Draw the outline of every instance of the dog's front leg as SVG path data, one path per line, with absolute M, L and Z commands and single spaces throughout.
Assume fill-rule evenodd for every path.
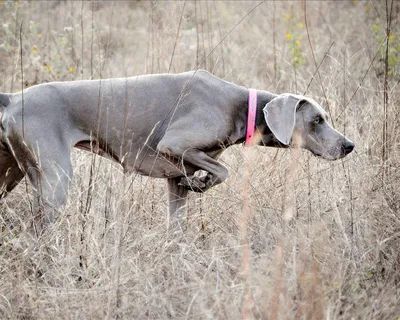
M 210 188 L 222 182 L 223 180 L 216 177 L 212 174 L 208 172 L 206 175 L 200 176 L 186 176 L 181 178 L 179 184 L 179 185 L 184 187 L 185 188 L 194 192 L 200 192 L 198 193 L 204 192 Z
M 206 175 L 198 177 L 194 176 L 190 177 L 183 177 L 180 181 L 180 185 L 186 188 L 195 192 L 204 192 L 212 187 L 225 181 L 228 175 L 228 170 L 221 164 L 216 160 L 212 158 L 202 151 L 197 149 L 189 149 L 184 152 L 183 158 L 182 156 L 184 162 L 187 162 L 192 164 L 207 172 Z
M 183 231 L 181 226 L 182 220 L 186 213 L 186 206 L 187 200 L 188 190 L 179 184 L 181 178 L 180 177 L 176 178 L 172 178 L 168 179 L 169 204 L 168 212 L 169 218 L 169 227 L 172 232 L 179 232 Z
M 200 170 L 204 170 L 208 173 L 204 176 L 199 177 L 193 176 L 187 176 L 180 179 L 179 185 L 189 190 L 196 192 L 204 192 L 210 188 L 226 180 L 228 174 L 228 170 L 224 166 L 201 150 L 194 148 L 185 148 L 178 145 L 180 144 L 175 142 L 169 144 L 167 139 L 162 139 L 156 148 L 163 153 L 181 160 L 185 163 L 188 163 L 196 167 Z

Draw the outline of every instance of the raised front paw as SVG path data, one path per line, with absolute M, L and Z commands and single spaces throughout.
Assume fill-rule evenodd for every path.
M 204 181 L 204 177 L 202 180 L 202 177 L 193 176 L 191 177 L 182 177 L 178 185 L 182 186 L 187 189 L 196 192 L 204 192 L 207 188 L 206 184 Z

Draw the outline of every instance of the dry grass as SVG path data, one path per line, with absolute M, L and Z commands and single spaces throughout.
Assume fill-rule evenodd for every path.
M 75 174 L 68 203 L 60 217 L 35 249 L 24 227 L 29 223 L 31 195 L 24 182 L 1 203 L 0 274 L 0 318 L 5 319 L 166 319 L 170 318 L 207 319 L 398 319 L 400 315 L 400 158 L 399 95 L 400 64 L 399 3 L 393 3 L 393 20 L 389 46 L 388 102 L 385 116 L 383 107 L 385 34 L 385 2 L 306 2 L 309 44 L 304 16 L 304 2 L 267 2 L 260 5 L 244 20 L 232 29 L 259 2 L 94 2 L 58 1 L 16 2 L 0 1 L 0 92 L 21 91 L 19 30 L 22 20 L 23 71 L 26 86 L 47 81 L 109 77 L 194 69 L 199 65 L 228 80 L 246 86 L 277 92 L 305 93 L 316 70 L 315 64 L 321 65 L 306 93 L 328 108 L 337 130 L 344 131 L 356 144 L 356 151 L 342 161 L 330 162 L 314 158 L 306 151 L 256 148 L 244 152 L 242 147 L 231 147 L 221 158 L 231 172 L 227 182 L 202 195 L 191 194 L 185 234 L 180 239 L 168 237 L 166 231 L 166 187 L 164 181 L 135 176 L 123 176 L 116 165 L 99 158 L 95 158 L 92 194 L 88 197 L 91 156 L 80 152 L 73 153 Z M 382 159 L 382 129 L 384 118 L 387 122 L 388 150 Z M 89 199 L 91 203 L 89 210 L 84 210 Z

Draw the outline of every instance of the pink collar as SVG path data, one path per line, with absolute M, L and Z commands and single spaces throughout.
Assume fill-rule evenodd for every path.
M 255 128 L 256 115 L 257 105 L 257 90 L 253 89 L 249 89 L 248 110 L 248 116 L 247 125 L 246 136 L 245 145 L 252 145 L 253 143 L 254 134 Z

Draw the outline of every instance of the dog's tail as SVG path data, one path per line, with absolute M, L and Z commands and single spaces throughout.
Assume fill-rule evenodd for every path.
M 6 107 L 10 102 L 9 94 L 1 93 L 0 94 L 0 105 L 4 107 Z
M 1 113 L 4 109 L 6 107 L 10 104 L 10 100 L 9 95 L 4 93 L 0 93 L 0 111 Z

